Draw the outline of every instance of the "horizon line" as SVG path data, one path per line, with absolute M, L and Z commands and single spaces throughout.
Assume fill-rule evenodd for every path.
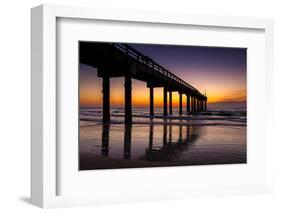
M 213 102 L 207 102 L 207 106 L 209 104 L 247 104 L 247 100 L 243 101 L 229 101 Z M 80 104 L 79 107 L 102 107 L 102 103 L 101 105 L 88 105 Z M 140 104 L 134 104 L 131 106 L 136 107 L 149 107 L 149 104 L 142 105 Z M 113 107 L 124 107 L 124 104 L 119 104 L 121 105 L 110 105 Z M 159 104 L 161 105 L 154 105 L 154 107 L 159 108 L 163 107 L 163 105 Z M 183 104 L 184 107 L 187 104 Z M 174 107 L 178 107 L 178 105 L 176 106 L 172 106 Z

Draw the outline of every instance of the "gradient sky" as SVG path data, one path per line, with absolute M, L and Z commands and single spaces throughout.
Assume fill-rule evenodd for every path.
M 185 46 L 159 45 L 135 44 L 129 44 L 133 47 L 151 58 L 156 62 L 175 74 L 196 88 L 202 93 L 206 93 L 209 103 L 234 102 L 246 102 L 246 60 L 247 50 L 243 48 L 227 48 L 207 47 Z M 80 63 L 79 69 L 80 73 L 80 102 L 81 106 L 101 106 L 102 102 L 102 80 L 97 77 L 97 69 Z M 146 86 L 145 82 L 133 80 L 132 86 L 133 100 L 133 105 L 138 106 L 147 106 L 149 103 L 149 90 Z M 113 106 L 122 106 L 124 102 L 124 78 L 111 78 L 111 94 L 110 101 Z M 163 88 L 155 88 L 155 106 L 162 106 L 163 92 Z M 173 91 L 173 106 L 178 106 L 178 93 Z

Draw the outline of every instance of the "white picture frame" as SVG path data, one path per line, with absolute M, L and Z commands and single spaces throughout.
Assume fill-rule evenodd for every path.
M 111 203 L 118 202 L 139 201 L 144 200 L 144 196 L 136 193 L 130 190 L 130 198 L 120 196 L 114 193 L 107 198 L 87 195 L 83 196 L 72 196 L 57 195 L 58 175 L 60 168 L 57 163 L 57 159 L 59 159 L 57 148 L 57 87 L 59 83 L 56 76 L 57 64 L 57 20 L 60 18 L 68 19 L 91 20 L 113 20 L 123 22 L 149 23 L 169 25 L 187 25 L 207 27 L 217 27 L 230 29 L 254 29 L 264 31 L 265 39 L 265 65 L 264 74 L 266 74 L 266 79 L 264 79 L 266 86 L 263 91 L 266 96 L 266 101 L 263 105 L 269 109 L 274 105 L 269 91 L 273 88 L 272 82 L 273 74 L 273 21 L 269 19 L 206 16 L 196 15 L 165 13 L 155 13 L 148 11 L 126 11 L 101 8 L 90 8 L 67 6 L 41 5 L 30 10 L 32 15 L 31 20 L 32 26 L 31 37 L 32 45 L 31 49 L 32 59 L 32 110 L 32 116 L 31 121 L 32 125 L 31 158 L 31 200 L 33 204 L 44 208 L 49 207 L 84 205 L 89 205 L 99 203 Z M 176 187 L 168 189 L 172 192 L 178 194 L 173 198 L 186 197 L 217 195 L 262 193 L 270 191 L 270 169 L 263 169 L 261 172 L 267 173 L 264 175 L 269 178 L 254 184 L 242 184 L 234 183 L 231 185 L 210 186 L 209 188 L 201 187 L 195 183 L 195 187 L 187 191 L 181 190 Z M 147 196 L 147 200 L 171 199 L 171 196 L 164 196 L 163 191 L 155 189 L 151 196 Z M 271 127 L 270 110 L 263 117 L 267 129 Z M 270 142 L 265 131 L 264 135 L 266 147 Z M 178 170 L 171 168 L 168 170 L 177 173 Z M 159 173 L 165 174 L 165 167 Z M 143 171 L 136 171 L 139 176 Z M 270 168 L 267 161 L 266 168 Z M 211 167 L 207 169 L 211 172 Z M 118 174 L 119 171 L 113 171 Z

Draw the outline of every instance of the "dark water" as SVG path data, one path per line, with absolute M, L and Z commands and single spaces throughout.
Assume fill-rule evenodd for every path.
M 190 115 L 177 116 L 177 111 L 174 115 L 163 118 L 161 109 L 156 110 L 156 114 L 155 118 L 151 119 L 146 108 L 142 108 L 134 109 L 133 123 L 130 126 L 123 123 L 124 117 L 124 113 L 121 108 L 115 108 L 111 110 L 111 122 L 107 124 L 101 123 L 101 114 L 102 112 L 100 108 L 80 108 L 80 139 L 79 143 L 80 153 L 80 170 L 147 167 L 164 166 L 200 165 L 221 164 L 246 163 L 246 111 L 244 107 L 216 108 L 215 106 L 208 111 Z

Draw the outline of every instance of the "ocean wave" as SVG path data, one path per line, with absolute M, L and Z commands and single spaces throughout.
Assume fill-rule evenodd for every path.
M 245 122 L 247 121 L 246 117 L 240 116 L 210 116 L 206 115 L 190 116 L 175 116 L 171 115 L 167 116 L 160 115 L 156 115 L 152 117 L 154 118 L 152 119 L 162 119 L 177 120 L 196 121 L 205 121 L 203 120 L 216 121 L 214 120 L 223 121 L 241 122 Z M 94 119 L 98 117 L 101 117 L 101 114 L 90 114 L 92 115 L 86 114 L 81 114 L 80 116 L 80 120 L 83 119 Z M 134 113 L 133 118 L 138 118 L 151 119 L 151 116 L 147 115 L 135 115 Z M 122 118 L 125 116 L 123 115 L 112 114 L 111 117 L 116 118 Z
M 221 110 L 211 110 L 206 111 L 192 113 L 188 113 L 187 115 L 200 115 L 219 116 L 247 116 L 247 112 L 245 111 L 241 111 Z M 100 115 L 102 114 L 102 110 L 80 110 L 80 114 L 85 115 Z M 137 110 L 132 114 L 135 116 L 149 116 L 149 112 L 147 111 Z M 124 110 L 111 110 L 111 115 L 124 115 Z M 163 111 L 156 111 L 155 114 L 157 116 L 161 116 L 162 112 Z M 175 115 L 179 112 L 175 111 L 174 115 L 168 115 L 171 116 L 177 116 Z
M 132 121 L 132 124 L 134 124 L 151 125 L 149 124 L 158 125 L 167 125 L 186 126 L 225 126 L 242 127 L 246 127 L 246 123 L 238 123 L 226 121 L 227 122 L 221 121 L 217 121 L 213 122 L 209 121 L 191 122 L 170 121 L 166 120 L 162 121 L 156 121 L 152 119 L 151 120 L 145 121 Z M 80 118 L 80 121 L 87 121 L 94 122 L 101 125 L 102 121 L 101 119 L 85 118 Z M 108 123 L 113 124 L 124 124 L 124 121 L 122 120 L 112 120 Z
M 202 112 L 194 113 L 180 116 L 176 114 L 176 112 L 172 115 L 164 116 L 160 110 L 156 111 L 155 116 L 152 118 L 147 110 L 136 110 L 133 114 L 133 124 L 139 124 L 172 125 L 176 125 L 207 126 L 236 126 L 245 127 L 247 122 L 246 111 L 238 110 L 210 110 Z M 98 109 L 84 109 L 80 111 L 80 121 L 102 122 L 102 110 Z M 124 109 L 112 109 L 110 115 L 111 113 L 111 124 L 124 124 Z

